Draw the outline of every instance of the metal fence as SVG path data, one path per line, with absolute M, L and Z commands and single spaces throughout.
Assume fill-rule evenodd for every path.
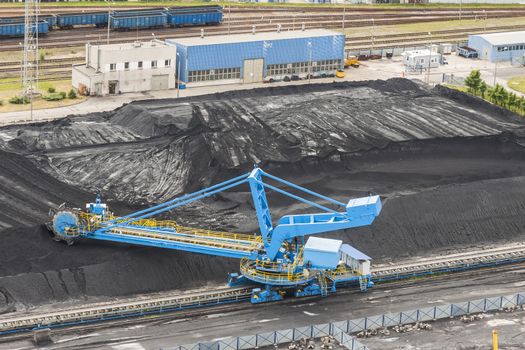
M 340 344 L 350 350 L 370 350 L 366 346 L 362 344 L 354 337 L 350 335 L 338 326 L 340 322 L 313 325 L 282 330 L 260 333 L 253 335 L 227 338 L 216 341 L 198 343 L 170 348 L 172 350 L 234 350 L 253 349 L 262 347 L 288 343 L 305 339 L 313 339 L 328 336 L 332 336 Z
M 349 350 L 367 350 L 369 349 L 350 334 L 368 330 L 380 329 L 400 325 L 421 322 L 425 322 L 477 313 L 487 312 L 525 305 L 525 292 L 512 295 L 486 298 L 463 302 L 416 309 L 342 321 L 269 332 L 246 336 L 228 338 L 222 340 L 174 347 L 173 350 L 234 350 L 253 349 L 259 347 L 287 343 L 305 338 L 318 338 L 330 335 Z

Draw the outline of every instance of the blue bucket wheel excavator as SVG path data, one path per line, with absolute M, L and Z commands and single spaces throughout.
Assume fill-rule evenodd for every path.
M 370 258 L 361 252 L 340 240 L 311 236 L 305 241 L 306 236 L 370 225 L 381 211 L 380 196 L 374 195 L 349 200 L 346 204 L 284 180 L 255 167 L 251 172 L 204 189 L 124 216 L 114 216 L 98 194 L 95 203 L 87 203 L 85 211 L 69 208 L 64 204 L 57 209 L 50 211 L 51 222 L 46 224 L 56 239 L 72 244 L 79 239 L 85 238 L 164 248 L 240 259 L 240 273 L 231 273 L 227 282 L 231 285 L 247 284 L 256 286 L 252 292 L 251 302 L 256 303 L 280 300 L 286 295 L 304 296 L 315 295 L 325 296 L 336 291 L 338 285 L 355 285 L 364 290 L 373 285 L 370 274 Z M 261 234 L 248 234 L 213 231 L 182 226 L 171 220 L 156 220 L 154 216 L 248 183 Z M 275 226 L 272 219 L 266 191 L 273 191 L 318 209 L 322 213 L 291 215 L 286 215 L 280 218 Z M 314 197 L 316 201 L 305 199 L 300 195 Z M 290 188 L 294 193 L 283 189 Z

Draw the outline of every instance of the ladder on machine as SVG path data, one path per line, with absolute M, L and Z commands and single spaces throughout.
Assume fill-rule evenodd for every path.
M 320 288 L 321 296 L 323 296 L 323 297 L 328 295 L 328 290 L 327 279 L 325 273 L 322 271 L 321 271 L 318 276 L 318 280 Z
M 363 292 L 367 290 L 368 286 L 368 278 L 365 276 L 360 276 L 359 279 L 359 286 L 361 291 Z

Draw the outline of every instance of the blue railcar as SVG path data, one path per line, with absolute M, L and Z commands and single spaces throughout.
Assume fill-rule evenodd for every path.
M 57 15 L 57 26 L 60 28 L 71 28 L 75 26 L 86 25 L 93 25 L 99 27 L 106 26 L 108 22 L 108 12 L 92 12 L 90 13 L 66 14 Z
M 44 21 L 48 22 L 48 29 L 52 29 L 52 27 L 56 26 L 57 20 L 56 15 L 42 15 L 37 17 L 39 21 L 45 20 Z M 24 23 L 25 19 L 24 16 L 17 16 L 15 17 L 6 17 L 0 18 L 0 23 Z
M 0 37 L 19 37 L 24 36 L 24 30 L 25 26 L 24 22 L 10 22 L 6 23 L 0 23 Z M 49 25 L 47 21 L 39 21 L 38 26 L 38 34 L 43 35 L 47 34 L 49 30 Z M 34 34 L 36 31 L 36 24 L 33 28 Z
M 155 13 L 147 14 L 149 13 L 140 13 L 142 14 L 130 15 L 112 15 L 110 21 L 111 19 L 111 27 L 115 30 L 124 30 L 139 29 L 150 28 L 163 27 L 167 25 L 167 15 L 163 13 L 159 14 Z
M 220 24 L 222 20 L 222 11 L 214 11 L 198 12 L 194 12 L 190 11 L 186 12 L 179 11 L 175 12 L 168 12 L 168 24 L 171 26 L 176 26 L 178 27 L 196 25 L 213 25 Z

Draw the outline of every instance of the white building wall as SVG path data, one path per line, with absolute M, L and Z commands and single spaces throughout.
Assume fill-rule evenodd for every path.
M 115 93 L 121 93 L 147 91 L 152 89 L 152 77 L 161 75 L 167 77 L 169 90 L 176 87 L 175 70 L 176 48 L 172 46 L 168 46 L 161 42 L 151 42 L 140 44 L 123 44 L 94 46 L 86 45 L 86 64 L 73 69 L 72 77 L 74 86 L 78 88 L 81 83 L 88 88 L 91 94 L 109 94 L 109 87 L 111 81 L 116 82 Z M 157 61 L 156 67 L 152 67 L 152 61 Z M 143 64 L 139 69 L 139 62 Z M 130 65 L 126 69 L 126 63 Z M 165 60 L 169 61 L 167 66 Z

